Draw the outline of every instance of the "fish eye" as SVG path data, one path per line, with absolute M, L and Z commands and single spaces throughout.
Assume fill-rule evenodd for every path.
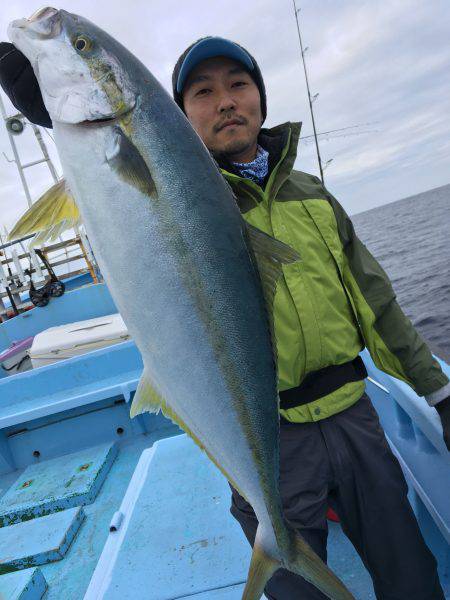
M 89 50 L 92 44 L 90 40 L 85 36 L 84 35 L 80 35 L 75 39 L 74 43 L 74 47 L 79 51 L 84 51 Z

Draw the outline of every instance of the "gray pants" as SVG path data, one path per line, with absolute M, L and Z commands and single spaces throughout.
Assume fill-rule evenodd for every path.
M 364 394 L 358 402 L 347 410 L 316 423 L 294 424 L 282 419 L 280 425 L 280 491 L 286 518 L 292 527 L 298 530 L 319 556 L 327 562 L 327 507 L 331 506 L 340 518 L 342 529 L 357 551 L 372 578 L 377 600 L 446 600 L 438 579 L 436 561 L 424 541 L 407 497 L 407 486 L 398 462 L 390 450 L 376 412 L 368 396 Z M 325 600 L 325 596 L 302 578 L 281 568 L 275 573 L 266 586 L 265 593 L 270 600 Z M 249 542 L 253 545 L 257 524 L 257 519 L 250 505 L 232 487 L 232 500 L 231 513 L 239 522 Z

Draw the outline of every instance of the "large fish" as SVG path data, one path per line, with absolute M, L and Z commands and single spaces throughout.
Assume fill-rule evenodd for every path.
M 130 413 L 162 410 L 195 440 L 253 507 L 259 521 L 244 599 L 259 600 L 267 581 L 278 568 L 283 567 L 303 576 L 333 600 L 350 600 L 352 595 L 298 534 L 288 527 L 283 516 L 278 486 L 279 458 L 279 425 L 276 369 L 268 315 L 281 265 L 299 258 L 292 249 L 244 223 L 232 192 L 207 150 L 183 114 L 156 79 L 125 47 L 86 19 L 61 10 L 46 7 L 27 19 L 15 20 L 8 29 L 11 40 L 31 61 L 53 124 L 54 135 L 68 185 L 76 201 L 96 257 L 117 306 L 142 355 L 145 368 Z M 42 217 L 46 202 L 52 202 L 65 185 L 61 184 L 35 208 Z

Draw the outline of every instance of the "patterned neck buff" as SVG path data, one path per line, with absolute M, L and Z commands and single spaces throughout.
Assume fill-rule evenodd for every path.
M 269 153 L 258 144 L 257 147 L 257 156 L 253 161 L 246 163 L 240 163 L 234 162 L 232 163 L 237 169 L 242 177 L 250 179 L 259 184 L 263 182 L 268 172 L 268 163 Z

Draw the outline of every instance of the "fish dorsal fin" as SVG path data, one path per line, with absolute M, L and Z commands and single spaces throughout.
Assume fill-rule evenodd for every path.
M 145 412 L 156 413 L 160 411 L 168 418 L 182 429 L 210 459 L 228 480 L 239 492 L 244 497 L 245 497 L 229 475 L 212 455 L 196 435 L 185 422 L 173 409 L 156 388 L 145 368 L 137 387 L 130 411 L 130 417 L 132 418 Z
M 52 241 L 58 237 L 61 232 L 74 226 L 80 224 L 80 214 L 74 199 L 67 186 L 65 179 L 62 179 L 50 188 L 24 213 L 14 226 L 9 235 L 10 240 L 17 239 L 33 233 L 39 234 L 32 240 L 31 246 L 46 241 Z
M 275 365 L 277 365 L 278 360 L 277 349 L 277 342 L 275 332 L 273 309 L 277 283 L 282 274 L 282 265 L 292 263 L 300 260 L 300 256 L 294 249 L 282 242 L 276 239 L 250 224 L 246 222 L 246 229 L 249 243 L 251 247 L 259 274 L 266 304 Z
M 292 263 L 300 260 L 300 256 L 296 251 L 286 244 L 276 239 L 248 223 L 247 222 L 246 227 L 248 234 L 248 238 L 255 257 L 262 285 L 264 295 L 268 311 L 272 334 L 274 334 L 273 319 L 273 306 L 277 283 L 282 274 L 282 265 Z M 274 351 L 277 349 L 274 339 Z
M 300 259 L 298 252 L 283 242 L 271 236 L 249 223 L 246 223 L 247 230 L 249 234 L 249 238 L 255 253 L 256 253 L 264 259 L 269 258 L 281 264 L 286 264 L 294 262 Z
M 120 127 L 115 127 L 109 145 L 106 150 L 106 159 L 111 168 L 117 173 L 120 178 L 146 195 L 153 197 L 157 196 L 156 186 L 148 166 L 142 155 L 131 139 L 127 135 Z

